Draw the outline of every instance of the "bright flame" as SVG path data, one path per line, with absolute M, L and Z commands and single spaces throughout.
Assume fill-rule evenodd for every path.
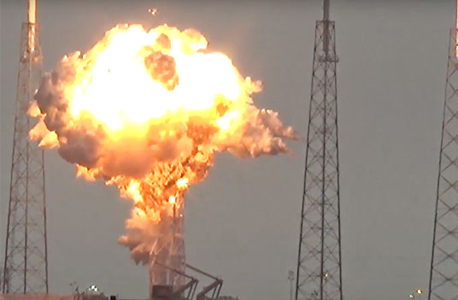
M 178 188 L 182 189 L 186 189 L 188 186 L 188 182 L 190 181 L 186 178 L 181 178 L 177 180 L 176 184 Z
M 139 25 L 120 25 L 107 32 L 104 38 L 84 55 L 77 52 L 64 57 L 53 72 L 44 77 L 42 84 L 35 97 L 36 101 L 30 109 L 29 114 L 39 118 L 38 124 L 30 133 L 31 138 L 41 140 L 41 146 L 57 148 L 60 155 L 69 162 L 77 165 L 77 175 L 90 180 L 103 179 L 109 185 L 117 185 L 123 197 L 132 199 L 135 205 L 131 219 L 127 222 L 128 232 L 133 229 L 152 235 L 150 227 L 160 222 L 162 212 L 170 212 L 170 203 L 182 208 L 184 194 L 190 185 L 203 180 L 212 164 L 214 152 L 228 151 L 240 157 L 254 157 L 264 154 L 275 154 L 288 151 L 283 138 L 296 138 L 293 128 L 283 126 L 275 112 L 256 109 L 250 96 L 261 90 L 261 83 L 241 76 L 226 54 L 208 52 L 206 38 L 197 31 L 189 29 L 182 31 L 165 25 L 146 31 Z M 148 246 L 142 245 L 141 251 L 128 235 L 121 241 L 132 249 L 132 256 L 149 253 Z M 154 239 L 144 238 L 145 244 Z

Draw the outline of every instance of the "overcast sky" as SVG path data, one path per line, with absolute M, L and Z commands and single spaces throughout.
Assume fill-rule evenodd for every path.
M 454 21 L 454 1 L 361 1 L 341 0 L 331 4 L 331 18 L 336 20 L 338 64 L 339 126 L 341 173 L 342 244 L 344 298 L 354 300 L 405 300 L 414 289 L 427 287 L 429 271 L 449 29 Z M 264 91 L 253 98 L 257 106 L 277 110 L 284 123 L 291 125 L 305 138 L 308 112 L 315 21 L 322 16 L 320 1 L 254 1 L 178 1 L 72 1 L 40 0 L 38 17 L 40 25 L 45 70 L 51 70 L 64 54 L 77 50 L 86 51 L 117 23 L 138 23 L 148 27 L 164 23 L 183 29 L 191 27 L 200 31 L 209 39 L 211 49 L 226 53 L 243 74 L 264 81 Z M 223 294 L 237 296 L 244 300 L 270 300 L 287 299 L 289 291 L 287 271 L 296 267 L 303 181 L 305 142 L 290 143 L 294 155 L 242 160 L 226 154 L 219 156 L 206 181 L 190 189 L 186 201 L 186 253 L 188 262 L 224 279 Z M 62 160 L 55 151 L 46 150 L 50 288 L 55 293 L 71 293 L 70 283 L 75 282 L 82 288 L 94 282 L 108 293 L 132 297 L 146 297 L 148 278 L 146 268 L 133 264 L 127 249 L 116 243 L 132 204 L 120 198 L 116 188 L 75 178 L 75 167 Z M 2 246 L 5 234 L 20 29 L 21 23 L 26 18 L 26 0 L 0 0 L 0 64 L 1 203 L 0 226 Z M 147 10 L 153 7 L 159 8 L 159 16 L 153 19 Z

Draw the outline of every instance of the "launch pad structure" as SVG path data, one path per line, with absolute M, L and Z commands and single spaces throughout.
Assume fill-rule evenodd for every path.
M 162 235 L 158 239 L 156 245 L 150 254 L 149 272 L 150 276 L 150 299 L 159 300 L 169 300 L 176 299 L 189 300 L 193 299 L 196 291 L 199 280 L 187 273 L 187 269 L 214 280 L 210 285 L 203 287 L 202 291 L 196 295 L 196 300 L 216 300 L 219 296 L 223 282 L 222 280 L 186 263 L 185 257 L 184 238 L 184 213 L 183 215 L 184 202 L 182 198 L 174 203 L 171 215 L 166 210 L 162 213 L 158 228 Z
M 158 231 L 162 234 L 158 239 L 154 249 L 151 250 L 150 257 L 149 271 L 150 277 L 150 291 L 154 290 L 154 286 L 180 286 L 184 284 L 185 265 L 186 262 L 185 257 L 184 230 L 184 220 L 183 209 L 184 203 L 183 199 L 179 199 L 174 203 L 172 215 L 168 215 L 165 210 L 161 215 L 161 220 L 158 225 Z

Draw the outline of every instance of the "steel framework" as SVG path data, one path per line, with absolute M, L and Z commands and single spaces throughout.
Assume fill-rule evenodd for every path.
M 450 37 L 445 96 L 443 115 L 442 133 L 436 203 L 433 241 L 428 300 L 458 300 L 458 86 L 457 29 L 453 28 L 450 33 Z
M 183 199 L 179 198 L 173 207 L 173 212 L 171 216 L 165 211 L 161 216 L 161 220 L 159 224 L 159 229 L 160 235 L 157 240 L 156 245 L 150 255 L 150 264 L 149 268 L 150 278 L 150 292 L 157 285 L 169 285 L 175 288 L 179 287 L 184 284 L 184 277 L 179 275 L 185 273 L 185 258 L 184 227 L 184 219 L 183 215 L 184 203 Z
M 325 0 L 323 20 L 316 23 L 312 81 L 307 140 L 301 222 L 297 268 L 295 300 L 303 300 L 319 299 L 324 300 L 342 300 L 341 246 L 340 217 L 339 166 L 337 104 L 337 81 L 336 70 L 338 59 L 335 46 L 335 23 L 329 20 L 329 1 Z
M 40 80 L 42 69 L 42 60 L 41 49 L 39 45 L 37 27 L 35 21 L 36 12 L 35 0 L 31 0 L 32 10 L 29 2 L 29 22 L 22 24 L 21 36 L 18 79 L 13 144 L 11 177 L 5 250 L 4 271 L 2 286 L 3 293 L 48 293 L 47 240 L 44 159 L 43 150 L 28 139 L 28 132 L 34 125 L 27 113 L 32 98 Z M 30 10 L 34 15 L 31 22 Z

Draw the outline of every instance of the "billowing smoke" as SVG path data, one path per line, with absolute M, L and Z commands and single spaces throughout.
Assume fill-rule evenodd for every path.
M 256 157 L 260 155 L 288 152 L 284 139 L 296 139 L 294 129 L 284 126 L 274 111 L 256 108 L 250 95 L 261 91 L 261 84 L 248 78 L 243 78 L 226 55 L 208 51 L 205 36 L 194 30 L 181 30 L 163 25 L 148 31 L 137 25 L 120 25 L 107 32 L 104 38 L 85 54 L 78 52 L 65 56 L 51 73 L 45 75 L 29 113 L 40 119 L 37 125 L 29 134 L 31 138 L 40 140 L 40 146 L 55 148 L 63 159 L 77 166 L 78 175 L 91 180 L 102 179 L 108 184 L 118 186 L 122 196 L 133 200 L 135 204 L 130 218 L 126 223 L 126 234 L 120 238 L 119 242 L 129 248 L 135 261 L 146 263 L 160 233 L 160 222 L 165 214 L 170 214 L 171 205 L 183 205 L 185 192 L 191 184 L 196 184 L 205 178 L 216 153 L 226 151 L 243 158 Z

